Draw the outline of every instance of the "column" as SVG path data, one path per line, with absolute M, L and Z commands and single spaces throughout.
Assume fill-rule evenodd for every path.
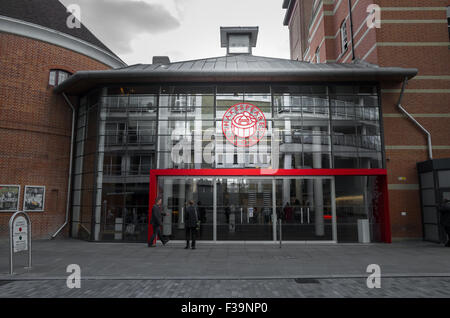
M 86 99 L 83 100 L 79 109 L 78 121 L 76 133 L 75 159 L 74 162 L 74 180 L 72 192 L 73 193 L 72 208 L 72 221 L 71 225 L 72 237 L 78 238 L 79 227 L 82 221 L 80 208 L 81 210 L 82 187 L 84 151 L 86 127 L 87 121 L 87 115 L 83 113 L 87 110 L 85 104 Z
M 194 165 L 195 169 L 200 169 L 202 164 L 203 158 L 203 143 L 202 118 L 201 109 L 198 104 L 195 112 L 194 133 Z M 201 100 L 201 98 L 197 98 L 197 100 Z
M 276 181 L 273 177 L 272 182 L 272 217 L 273 223 L 272 221 L 273 231 L 273 241 L 276 241 L 277 239 L 277 222 L 276 203 Z
M 163 235 L 171 235 L 172 233 L 172 213 L 173 211 L 168 209 L 169 203 L 169 198 L 173 197 L 173 179 L 171 178 L 162 178 L 163 183 L 164 181 L 163 191 L 162 204 L 164 212 L 168 214 L 163 218 Z M 153 206 L 154 202 L 150 202 L 150 206 Z M 158 194 L 158 198 L 159 196 L 161 194 Z
M 213 180 L 213 240 L 216 241 L 217 241 L 217 180 L 215 177 Z
M 284 207 L 286 203 L 291 203 L 290 200 L 290 179 L 283 179 L 283 194 L 282 199 L 283 197 L 282 207 Z M 285 123 L 285 131 L 287 132 L 285 138 L 285 143 L 292 143 L 291 128 L 291 120 L 286 118 Z M 292 154 L 284 153 L 284 169 L 292 169 Z
M 179 216 L 178 225 L 178 229 L 184 229 L 184 221 L 185 205 L 185 200 L 186 202 L 185 195 L 185 178 L 176 180 L 179 182 L 179 189 L 178 198 L 179 202 L 178 206 Z
M 297 178 L 295 180 L 295 193 L 296 199 L 297 199 L 302 203 L 303 192 L 302 189 L 302 180 Z M 294 154 L 295 168 L 298 169 L 302 166 L 301 160 L 301 156 L 299 153 L 295 153 L 297 154 Z
M 331 182 L 331 195 L 332 215 L 332 237 L 333 241 L 337 242 L 338 238 L 337 237 L 337 226 L 336 207 L 336 200 L 335 182 L 335 178 L 333 175 Z
M 286 179 L 283 179 L 283 194 L 282 198 L 283 198 L 282 206 L 283 208 L 288 201 L 290 205 L 291 204 L 290 199 L 290 181 L 292 181 L 288 178 L 284 178 Z M 292 169 L 292 154 L 285 154 L 284 159 L 284 168 L 287 169 Z
M 157 154 L 157 169 L 172 168 L 173 166 L 171 155 L 170 151 L 172 150 L 171 146 L 171 138 L 169 128 L 169 123 L 167 120 L 169 117 L 169 112 L 168 108 L 164 107 L 164 108 L 159 107 L 158 110 L 159 121 L 157 127 L 158 127 Z M 169 105 L 169 96 L 160 96 L 160 105 Z
M 322 179 L 314 179 L 314 210 L 315 232 L 316 236 L 324 236 L 324 229 L 323 208 L 324 210 L 323 201 L 323 184 Z M 318 169 L 322 168 L 322 145 L 320 131 L 320 127 L 314 127 L 313 130 L 314 135 L 312 148 L 313 152 L 313 168 Z
M 97 242 L 100 238 L 101 221 L 102 203 L 102 197 L 103 175 L 104 156 L 105 144 L 105 133 L 106 115 L 106 111 L 104 108 L 103 102 L 100 102 L 98 107 L 100 107 L 97 134 L 98 138 L 97 154 L 97 169 L 96 188 L 96 192 L 94 223 L 95 221 L 94 228 L 93 239 Z M 102 91 L 101 96 L 106 96 L 106 91 L 105 87 Z

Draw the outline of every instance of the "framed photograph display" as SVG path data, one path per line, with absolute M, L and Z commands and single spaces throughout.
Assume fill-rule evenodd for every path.
M 45 186 L 25 186 L 24 197 L 23 207 L 23 211 L 34 212 L 40 212 L 44 211 L 45 199 Z
M 0 212 L 13 212 L 18 211 L 19 206 L 20 194 L 20 185 L 0 185 Z

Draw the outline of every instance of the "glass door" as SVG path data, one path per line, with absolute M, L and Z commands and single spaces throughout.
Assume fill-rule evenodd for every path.
M 332 179 L 324 177 L 298 178 L 300 177 L 287 177 L 276 180 L 276 208 L 278 218 L 281 218 L 282 226 L 282 239 L 288 241 L 288 240 L 309 241 L 333 241 L 333 216 Z
M 257 178 L 253 179 L 238 177 L 226 177 L 217 179 L 217 240 L 240 240 L 244 241 L 253 240 L 273 240 L 273 234 L 272 217 L 273 211 L 272 194 L 272 179 Z
M 163 223 L 162 234 L 169 237 L 173 240 L 185 240 L 185 228 L 184 219 L 185 211 L 189 201 L 193 201 L 194 205 L 197 209 L 201 223 L 197 238 L 199 240 L 213 240 L 213 178 L 188 177 L 158 177 L 158 197 L 163 198 L 162 206 L 163 210 L 166 215 L 163 219 Z M 155 202 L 151 202 L 151 208 Z
M 336 230 L 334 181 L 333 177 L 253 177 L 231 176 L 209 177 L 188 176 L 184 177 L 162 176 L 158 178 L 158 187 L 157 196 L 163 199 L 163 209 L 166 215 L 163 220 L 163 234 L 168 236 L 173 240 L 185 240 L 184 214 L 188 202 L 192 199 L 199 212 L 201 223 L 198 240 L 239 241 L 271 241 L 279 239 L 279 228 L 277 218 L 281 218 L 282 224 L 282 240 L 287 241 L 336 241 Z

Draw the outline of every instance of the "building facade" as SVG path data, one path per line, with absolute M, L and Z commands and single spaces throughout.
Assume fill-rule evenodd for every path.
M 381 81 L 399 82 L 415 76 L 418 70 L 394 67 L 384 68 L 366 64 L 331 64 L 318 65 L 304 62 L 253 56 L 250 48 L 256 45 L 257 27 L 246 28 L 221 28 L 222 39 L 228 54 L 223 57 L 173 63 L 159 57 L 150 65 L 139 64 L 117 70 L 78 72 L 54 89 L 55 93 L 67 96 L 78 96 L 80 101 L 77 121 L 72 209 L 72 236 L 98 241 L 146 241 L 152 232 L 148 221 L 151 216 L 151 207 L 156 198 L 162 198 L 165 213 L 163 233 L 175 240 L 184 238 L 184 210 L 188 201 L 195 201 L 202 221 L 200 239 L 211 241 L 274 241 L 280 235 L 280 222 L 284 240 L 301 241 L 356 242 L 365 221 L 372 242 L 391 242 L 381 110 Z
M 0 107 L 0 236 L 6 237 L 8 232 L 8 222 L 12 213 L 18 210 L 26 210 L 30 214 L 33 225 L 33 238 L 47 238 L 60 229 L 66 220 L 69 176 L 71 136 L 71 127 L 73 112 L 62 96 L 53 94 L 53 88 L 71 75 L 80 70 L 103 70 L 126 65 L 101 43 L 89 30 L 82 26 L 78 29 L 69 29 L 65 23 L 69 15 L 63 5 L 57 0 L 32 1 L 20 0 L 1 0 L 0 6 Z
M 449 157 L 448 92 L 448 33 L 441 34 L 444 3 L 427 6 L 427 1 L 389 3 L 380 1 L 283 1 L 286 12 L 285 24 L 290 26 L 292 60 L 253 56 L 252 49 L 257 43 L 258 27 L 221 27 L 221 46 L 226 49 L 226 56 L 171 63 L 168 57 L 154 57 L 153 63 L 127 66 L 85 28 L 71 29 L 66 27 L 67 11 L 58 1 L 21 1 L 2 1 L 0 5 L 1 91 L 0 110 L 1 128 L 0 219 L 1 233 L 6 236 L 9 217 L 18 209 L 31 213 L 35 238 L 48 238 L 59 234 L 94 241 L 148 241 L 152 231 L 148 221 L 155 198 L 162 198 L 165 212 L 163 234 L 176 240 L 184 238 L 184 213 L 187 201 L 195 201 L 201 219 L 200 239 L 208 241 L 275 241 L 281 234 L 286 241 L 356 242 L 361 241 L 384 242 L 399 238 L 420 238 L 428 229 L 422 219 L 420 195 L 431 189 L 429 179 L 419 180 L 415 164 L 431 157 Z M 367 27 L 367 17 L 379 11 L 365 11 L 372 3 L 382 7 L 381 29 Z M 433 143 L 428 143 L 415 118 L 431 133 Z M 425 26 L 423 34 L 411 31 L 416 24 Z M 436 211 L 437 199 L 425 202 Z M 424 58 L 431 51 L 433 58 Z
M 285 0 L 282 7 L 287 10 L 283 25 L 290 27 L 291 59 L 316 63 L 343 63 L 366 62 L 385 67 L 390 66 L 413 67 L 418 69 L 418 76 L 402 84 L 383 81 L 381 85 L 381 100 L 385 141 L 386 165 L 388 175 L 392 233 L 393 238 L 420 238 L 429 234 L 425 219 L 437 219 L 436 207 L 440 202 L 439 196 L 427 202 L 433 206 L 433 216 L 423 215 L 421 211 L 421 200 L 418 175 L 416 164 L 426 160 L 450 157 L 450 120 L 449 113 L 450 107 L 449 88 L 450 72 L 449 29 L 450 13 L 448 1 L 413 1 L 355 0 L 347 1 Z

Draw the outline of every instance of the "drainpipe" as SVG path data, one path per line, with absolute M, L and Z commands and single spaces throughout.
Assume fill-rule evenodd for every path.
M 355 56 L 354 39 L 353 23 L 352 12 L 352 4 L 351 0 L 348 0 L 349 11 L 350 27 L 351 38 L 352 52 L 352 60 L 355 60 Z
M 401 103 L 408 80 L 407 76 L 406 78 L 405 76 L 402 87 L 399 99 L 397 106 L 403 114 L 404 114 L 414 123 L 427 135 L 428 145 L 428 149 L 429 159 L 432 160 L 433 158 L 432 149 L 432 145 L 431 136 L 430 132 L 425 129 L 418 121 L 414 119 L 414 117 L 405 110 L 401 105 Z
M 73 154 L 73 149 L 74 139 L 75 131 L 74 133 L 75 125 L 75 109 L 65 93 L 61 93 L 64 98 L 66 102 L 72 110 L 72 127 L 71 134 L 70 157 L 69 167 L 68 184 L 67 190 L 66 207 L 66 212 L 65 221 L 63 225 L 51 236 L 51 239 L 55 239 L 55 238 L 64 227 L 68 224 L 69 214 L 70 203 L 71 185 L 72 174 Z

